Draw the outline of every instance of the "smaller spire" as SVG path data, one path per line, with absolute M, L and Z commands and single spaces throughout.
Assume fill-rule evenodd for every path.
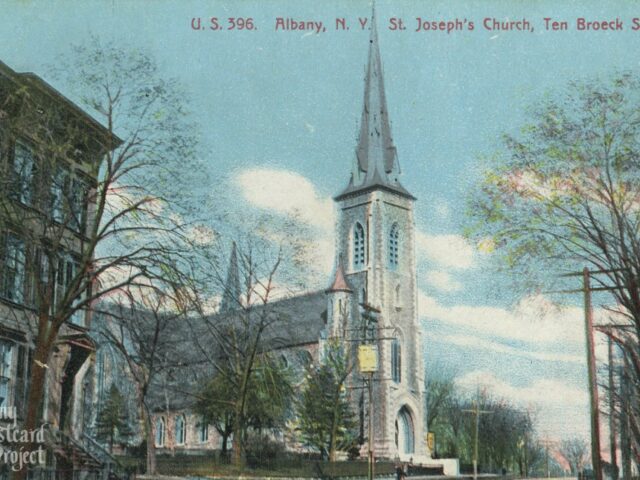
M 334 292 L 347 292 L 352 293 L 353 291 L 347 282 L 342 264 L 342 256 L 340 256 L 333 281 L 331 286 L 326 290 L 327 293 Z
M 229 267 L 227 272 L 227 276 L 220 308 L 220 312 L 223 313 L 236 310 L 239 308 L 240 294 L 240 287 L 239 274 L 236 243 L 233 241 L 230 257 Z

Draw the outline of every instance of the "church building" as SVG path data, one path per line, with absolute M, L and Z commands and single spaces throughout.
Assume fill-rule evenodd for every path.
M 344 303 L 350 313 L 350 321 L 355 325 L 362 316 L 371 315 L 375 318 L 374 340 L 377 345 L 379 370 L 374 376 L 373 398 L 374 412 L 374 449 L 376 457 L 411 459 L 425 458 L 427 454 L 425 437 L 424 357 L 422 351 L 422 340 L 417 309 L 414 206 L 415 198 L 400 183 L 400 166 L 391 133 L 377 33 L 374 20 L 372 27 L 358 142 L 348 186 L 334 198 L 338 211 L 336 256 L 339 260 L 334 283 L 327 292 L 328 317 L 327 327 L 332 335 L 339 335 L 339 310 Z
M 271 302 L 269 308 L 282 320 L 264 333 L 264 345 L 302 378 L 307 366 L 321 363 L 325 346 L 333 338 L 355 351 L 360 344 L 376 346 L 377 371 L 370 377 L 355 369 L 347 381 L 354 410 L 360 419 L 361 438 L 367 438 L 369 403 L 367 381 L 372 385 L 372 444 L 374 457 L 423 464 L 433 464 L 426 442 L 423 339 L 418 319 L 417 302 L 414 206 L 416 199 L 400 182 L 401 170 L 391 132 L 375 18 L 372 23 L 364 88 L 364 100 L 356 149 L 351 165 L 345 160 L 344 176 L 348 179 L 347 185 L 333 198 L 337 209 L 335 270 L 328 288 Z M 221 438 L 212 426 L 205 425 L 191 409 L 188 395 L 157 392 L 158 401 L 153 418 L 155 444 L 159 453 L 189 453 L 221 449 Z M 218 316 L 229 315 L 241 294 L 235 245 L 230 260 L 227 283 Z M 104 382 L 98 396 L 106 394 L 109 386 Z M 294 439 L 286 447 L 295 449 L 300 446 Z M 200 384 L 208 378 L 203 374 L 194 382 Z M 181 385 L 174 392 L 185 392 L 185 386 Z M 175 375 L 182 382 L 188 375 Z M 368 447 L 365 443 L 360 453 L 366 453 Z M 166 381 L 163 388 L 171 387 Z

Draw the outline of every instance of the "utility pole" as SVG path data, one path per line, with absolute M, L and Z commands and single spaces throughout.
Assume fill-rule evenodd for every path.
M 583 270 L 583 277 L 586 339 L 587 353 L 588 373 L 591 415 L 591 443 L 592 463 L 595 480 L 603 480 L 602 474 L 600 448 L 599 402 L 598 391 L 596 377 L 596 365 L 595 350 L 593 330 L 593 312 L 591 298 L 590 273 L 586 266 Z
M 373 434 L 373 371 L 370 371 L 368 381 L 369 403 L 368 426 L 368 476 L 369 480 L 373 480 L 375 477 L 375 461 L 374 457 Z
M 592 274 L 610 273 L 618 270 L 599 270 L 591 272 L 586 266 L 582 272 L 576 272 L 564 274 L 563 277 L 568 277 L 581 276 L 583 280 L 583 288 L 579 290 L 567 290 L 553 293 L 572 293 L 583 292 L 584 298 L 586 348 L 588 372 L 588 380 L 590 403 L 591 447 L 592 459 L 592 464 L 594 472 L 594 480 L 603 480 L 603 476 L 600 449 L 600 431 L 599 408 L 599 400 L 596 373 L 597 375 L 594 337 L 593 310 L 592 306 L 591 293 L 595 291 L 610 291 L 617 288 L 605 286 L 593 288 L 590 284 L 590 279 Z
M 490 414 L 494 412 L 486 410 L 480 410 L 479 405 L 479 391 L 474 402 L 474 408 L 470 410 L 463 410 L 463 412 L 475 414 L 475 424 L 474 447 L 474 456 L 473 460 L 474 474 L 474 480 L 477 480 L 478 476 L 478 461 L 479 439 L 479 435 L 480 415 L 485 414 Z
M 629 371 L 630 367 L 627 352 L 623 352 L 623 365 L 620 369 L 621 395 L 621 411 L 620 422 L 621 426 L 620 431 L 621 437 L 621 461 L 623 480 L 631 480 L 632 476 L 631 465 L 632 464 L 631 457 L 630 422 L 629 418 L 630 410 L 630 398 L 631 394 L 629 381 Z
M 610 447 L 610 452 L 612 471 L 615 478 L 617 479 L 618 475 L 617 451 L 616 424 L 616 410 L 615 406 L 616 400 L 615 390 L 616 388 L 614 378 L 614 346 L 612 337 L 608 335 L 608 360 L 609 406 L 609 425 Z

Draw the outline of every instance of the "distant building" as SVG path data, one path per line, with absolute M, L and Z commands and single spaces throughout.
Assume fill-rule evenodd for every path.
M 34 341 L 39 332 L 35 309 L 44 296 L 51 299 L 52 309 L 58 297 L 63 296 L 78 268 L 77 255 L 81 250 L 94 208 L 87 194 L 96 186 L 98 169 L 110 145 L 119 143 L 106 129 L 34 73 L 17 73 L 0 61 L 0 407 L 17 409 L 19 422 L 24 420 L 27 394 L 29 389 Z M 90 412 L 94 345 L 87 333 L 91 318 L 88 310 L 79 310 L 63 326 L 48 364 L 36 367 L 46 369 L 46 385 L 40 413 L 42 422 L 49 425 L 47 440 L 49 450 L 46 468 L 71 471 L 96 469 L 100 463 L 83 448 L 86 441 L 84 434 Z M 67 150 L 56 153 L 56 162 L 51 161 L 48 153 L 63 145 Z

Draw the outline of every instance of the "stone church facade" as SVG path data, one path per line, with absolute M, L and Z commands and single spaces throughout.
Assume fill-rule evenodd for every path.
M 304 372 L 305 362 L 321 362 L 323 344 L 332 338 L 352 343 L 354 335 L 365 335 L 356 342 L 364 341 L 377 345 L 379 370 L 373 375 L 373 444 L 375 457 L 432 464 L 426 444 L 423 341 L 418 320 L 417 303 L 414 207 L 416 199 L 400 183 L 400 166 L 391 133 L 377 33 L 374 20 L 371 34 L 359 136 L 348 185 L 334 199 L 339 214 L 336 229 L 336 269 L 329 289 L 275 302 L 275 308 L 296 320 L 294 325 L 273 334 L 278 339 L 276 350 L 284 362 L 298 372 Z M 212 427 L 204 426 L 189 410 L 188 406 L 176 399 L 175 405 L 159 408 L 154 420 L 156 445 L 161 450 L 174 452 L 220 449 L 220 438 Z M 360 410 L 360 419 L 366 426 L 368 401 L 363 375 L 356 371 L 350 379 L 354 410 Z M 233 253 L 228 278 L 237 277 Z M 345 161 L 345 174 L 349 166 Z

